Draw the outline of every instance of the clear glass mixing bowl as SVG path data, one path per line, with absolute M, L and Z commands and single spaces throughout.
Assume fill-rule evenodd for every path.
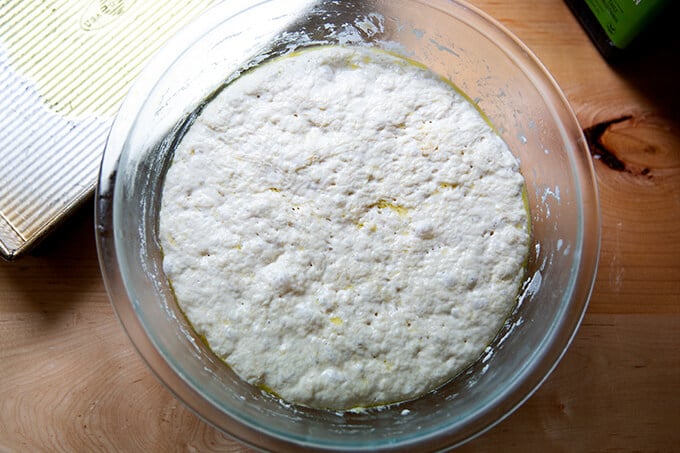
M 465 3 L 445 0 L 370 0 L 360 1 L 290 0 L 250 1 L 233 0 L 218 4 L 169 42 L 149 64 L 127 96 L 114 123 L 104 155 L 96 200 L 97 239 L 101 268 L 112 303 L 133 343 L 161 381 L 183 402 L 211 424 L 251 445 L 273 450 L 308 448 L 353 450 L 404 449 L 428 450 L 456 446 L 488 429 L 516 409 L 541 384 L 565 352 L 584 314 L 595 277 L 599 247 L 599 210 L 593 170 L 579 125 L 565 98 L 543 66 L 522 43 L 491 18 Z M 241 381 L 199 341 L 176 305 L 161 267 L 161 256 L 156 234 L 160 185 L 172 151 L 173 139 L 184 120 L 201 102 L 237 72 L 265 57 L 320 43 L 371 46 L 396 51 L 422 63 L 456 83 L 486 113 L 520 161 L 527 182 L 533 237 L 526 279 L 517 306 L 496 339 L 477 363 L 441 388 L 418 399 L 378 410 L 338 413 L 288 405 Z

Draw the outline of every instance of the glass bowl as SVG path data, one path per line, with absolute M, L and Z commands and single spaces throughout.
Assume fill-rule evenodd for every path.
M 399 0 L 331 1 L 296 0 L 234 1 L 219 3 L 173 38 L 149 63 L 125 99 L 113 125 L 104 154 L 96 197 L 97 246 L 105 284 L 115 310 L 133 343 L 155 374 L 178 398 L 210 424 L 250 445 L 269 450 L 307 449 L 380 450 L 431 450 L 456 446 L 492 427 L 524 402 L 548 376 L 568 347 L 584 314 L 596 274 L 600 235 L 599 207 L 593 169 L 580 127 L 562 92 L 543 66 L 519 40 L 484 13 L 462 2 L 442 0 Z M 525 281 L 517 305 L 492 344 L 475 364 L 435 391 L 411 401 L 361 412 L 336 412 L 311 409 L 285 403 L 242 381 L 199 340 L 178 308 L 161 268 L 161 253 L 157 238 L 157 219 L 162 178 L 172 152 L 174 137 L 197 106 L 235 74 L 267 57 L 283 54 L 305 46 L 327 43 L 372 46 L 397 52 L 426 65 L 458 86 L 485 112 L 519 160 L 527 185 L 533 236 Z

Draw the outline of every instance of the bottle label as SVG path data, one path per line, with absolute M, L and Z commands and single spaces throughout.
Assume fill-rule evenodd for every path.
M 663 0 L 586 0 L 587 4 L 614 45 L 619 48 L 623 49 L 628 46 L 631 42 L 645 27 L 653 18 L 661 7 L 664 2 Z

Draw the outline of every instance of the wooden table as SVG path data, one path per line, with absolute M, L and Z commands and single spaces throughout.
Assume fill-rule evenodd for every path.
M 678 60 L 680 46 L 677 37 L 652 48 L 621 69 L 606 65 L 561 0 L 477 1 L 472 2 L 503 22 L 539 56 L 564 90 L 584 129 L 619 119 L 604 130 L 599 142 L 617 159 L 597 159 L 594 163 L 599 184 L 603 222 L 600 267 L 590 307 L 573 345 L 547 382 L 516 412 L 492 430 L 463 447 L 463 451 L 676 451 L 680 446 L 680 104 Z M 92 208 L 87 205 L 32 255 L 13 263 L 0 262 L 0 451 L 244 451 L 249 450 L 203 423 L 160 385 L 138 356 L 110 307 L 99 273 L 94 242 Z

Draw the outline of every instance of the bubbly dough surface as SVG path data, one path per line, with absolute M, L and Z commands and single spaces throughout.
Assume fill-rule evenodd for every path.
M 238 78 L 209 102 L 178 145 L 164 183 L 159 232 L 164 254 L 164 270 L 189 321 L 210 346 L 244 380 L 270 390 L 289 402 L 336 410 L 385 404 L 416 397 L 442 384 L 478 358 L 496 334 L 514 304 L 528 250 L 529 229 L 518 162 L 477 110 L 445 81 L 421 67 L 397 56 L 367 49 L 331 47 L 313 49 L 269 62 Z

